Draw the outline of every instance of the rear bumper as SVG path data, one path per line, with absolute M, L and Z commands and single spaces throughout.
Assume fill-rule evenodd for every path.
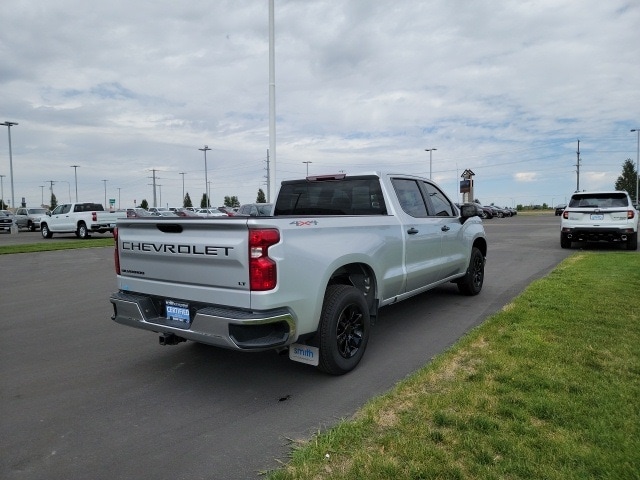
M 631 228 L 599 228 L 579 227 L 573 228 L 563 227 L 561 231 L 566 238 L 572 241 L 601 242 L 624 242 L 636 232 Z
M 287 345 L 296 339 L 296 329 L 293 315 L 288 309 L 280 309 L 255 312 L 232 308 L 209 305 L 191 306 L 190 323 L 185 323 L 168 319 L 162 315 L 163 299 L 120 291 L 112 294 L 110 300 L 114 309 L 114 315 L 110 318 L 120 324 L 164 334 L 173 334 L 179 337 L 201 343 L 237 350 L 267 350 Z
M 92 224 L 88 226 L 89 230 L 94 232 L 99 231 L 111 231 L 115 228 L 116 224 L 115 222 L 113 223 L 108 223 Z

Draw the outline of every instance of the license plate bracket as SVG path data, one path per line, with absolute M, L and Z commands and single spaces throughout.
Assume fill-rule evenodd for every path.
M 174 300 L 166 299 L 165 302 L 165 315 L 167 319 L 175 322 L 179 322 L 187 325 L 191 323 L 189 304 L 187 303 Z

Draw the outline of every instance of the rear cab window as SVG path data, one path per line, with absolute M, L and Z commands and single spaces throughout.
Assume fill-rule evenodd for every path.
M 273 214 L 277 216 L 290 215 L 387 215 L 387 211 L 380 185 L 379 177 L 373 176 L 359 176 L 347 177 L 343 174 L 325 177 L 311 177 L 305 180 L 286 181 L 282 183 Z

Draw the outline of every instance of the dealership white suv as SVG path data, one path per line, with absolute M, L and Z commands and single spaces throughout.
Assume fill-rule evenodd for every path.
M 570 202 L 562 214 L 560 243 L 562 248 L 571 248 L 573 242 L 610 242 L 625 243 L 628 250 L 637 250 L 639 212 L 635 209 L 629 196 L 626 191 L 604 191 L 602 192 L 578 192 L 572 195 Z

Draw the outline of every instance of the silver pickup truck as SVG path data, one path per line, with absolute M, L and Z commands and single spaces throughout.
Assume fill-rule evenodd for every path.
M 473 204 L 457 207 L 434 182 L 419 177 L 375 172 L 370 174 L 320 176 L 282 182 L 272 216 L 258 217 L 185 218 L 156 217 L 119 220 L 114 235 L 116 241 L 115 264 L 119 290 L 110 296 L 114 322 L 159 333 L 161 345 L 172 345 L 187 340 L 243 351 L 288 349 L 290 359 L 313 365 L 330 374 L 342 374 L 354 369 L 363 356 L 378 309 L 452 281 L 464 295 L 477 295 L 482 289 L 487 246 L 483 225 Z

